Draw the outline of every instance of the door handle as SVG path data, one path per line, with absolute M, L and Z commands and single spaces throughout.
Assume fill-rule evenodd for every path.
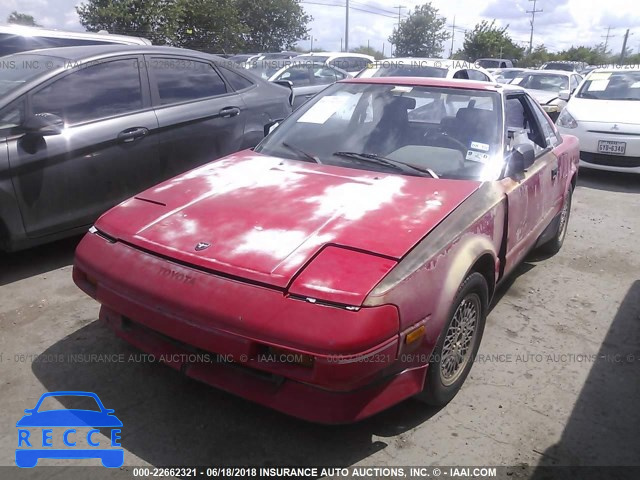
M 555 181 L 557 177 L 558 173 L 558 167 L 556 167 L 551 170 L 551 177 L 552 181 Z
M 135 127 L 126 129 L 121 132 L 116 136 L 118 140 L 123 143 L 129 143 L 134 141 L 147 135 L 149 131 L 147 128 L 141 127 Z
M 219 116 L 225 118 L 229 118 L 234 117 L 240 114 L 240 109 L 237 107 L 224 107 L 226 108 L 222 108 L 219 112 Z

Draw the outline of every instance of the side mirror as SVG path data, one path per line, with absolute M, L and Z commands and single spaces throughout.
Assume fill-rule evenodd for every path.
M 568 101 L 570 98 L 572 92 L 569 90 L 560 90 L 558 96 L 561 100 L 566 101 Z
M 283 119 L 279 119 L 271 121 L 264 125 L 264 135 L 265 137 L 277 128 Z
M 49 113 L 38 113 L 26 119 L 21 126 L 26 133 L 38 136 L 48 136 L 60 134 L 64 127 L 64 121 L 56 115 Z
M 526 143 L 516 145 L 513 149 L 509 165 L 509 170 L 510 174 L 517 174 L 525 172 L 535 161 L 535 153 L 533 145 Z
M 271 83 L 274 83 L 284 87 L 289 88 L 290 92 L 289 99 L 290 106 L 293 107 L 295 98 L 295 94 L 293 88 L 294 87 L 293 83 L 289 80 L 275 80 Z
M 284 87 L 291 88 L 292 90 L 293 86 L 293 82 L 292 82 L 289 80 L 274 80 L 273 83 L 280 85 Z

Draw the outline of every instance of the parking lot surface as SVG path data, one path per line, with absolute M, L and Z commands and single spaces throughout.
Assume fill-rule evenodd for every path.
M 305 423 L 193 381 L 161 364 L 150 362 L 97 321 L 98 304 L 81 292 L 71 281 L 71 266 L 78 237 L 18 253 L 0 255 L 0 406 L 0 465 L 13 465 L 17 436 L 15 423 L 45 391 L 76 390 L 96 392 L 123 422 L 122 440 L 126 465 L 412 465 L 640 465 L 640 310 L 640 178 L 582 170 L 575 196 L 567 239 L 561 252 L 550 258 L 539 258 L 533 253 L 501 288 L 488 319 L 478 357 L 464 388 L 447 407 L 435 410 L 412 399 L 359 424 L 329 427 Z M 50 470 L 29 470 L 29 478 L 49 478 Z M 40 465 L 65 465 L 65 461 L 41 460 Z M 86 465 L 99 465 L 99 460 L 85 460 Z M 73 476 L 73 466 L 61 478 Z

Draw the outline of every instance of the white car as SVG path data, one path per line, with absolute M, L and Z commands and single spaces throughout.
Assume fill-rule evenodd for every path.
M 616 68 L 597 69 L 590 73 L 570 100 L 560 115 L 556 123 L 561 134 L 569 134 L 578 137 L 580 142 L 580 167 L 611 171 L 640 173 L 640 68 L 635 66 L 631 68 L 620 67 Z
M 550 70 L 527 70 L 518 75 L 508 83 L 514 85 L 518 85 L 526 89 L 540 104 L 553 121 L 556 121 L 560 113 L 565 106 L 571 94 L 575 91 L 584 78 L 578 74 L 573 72 Z
M 355 77 L 360 78 L 383 77 L 397 76 L 402 77 L 431 77 L 453 79 L 459 79 L 474 80 L 490 82 L 496 82 L 495 78 L 484 68 L 477 66 L 473 63 L 460 60 L 456 60 L 425 58 L 389 58 L 391 59 L 380 60 L 373 63 Z
M 301 55 L 294 57 L 296 62 L 302 62 L 306 61 L 313 62 L 322 62 L 334 67 L 340 68 L 342 70 L 354 75 L 364 69 L 376 59 L 372 56 L 363 54 L 344 52 L 323 52 L 313 53 Z
M 106 31 L 94 32 L 84 32 L 66 31 L 16 25 L 0 25 L 0 56 L 8 55 L 25 51 L 48 48 L 72 46 L 116 44 L 129 45 L 151 45 L 151 40 L 139 37 L 111 34 Z

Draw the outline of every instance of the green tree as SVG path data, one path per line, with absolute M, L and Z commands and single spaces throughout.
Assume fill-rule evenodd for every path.
M 106 0 L 90 0 L 86 3 L 79 4 L 76 8 L 81 24 L 89 31 L 107 30 L 109 33 L 138 36 L 150 39 L 155 44 L 169 44 L 170 29 L 175 13 L 175 2 L 168 0 L 122 0 L 118 1 Z
M 169 35 L 172 45 L 213 53 L 222 51 L 226 52 L 235 51 L 244 47 L 243 38 L 247 31 L 236 14 L 235 4 L 233 0 L 177 0 L 172 22 L 169 27 Z
M 351 50 L 351 52 L 356 53 L 364 54 L 372 56 L 377 60 L 384 59 L 385 55 L 380 51 L 379 51 L 372 47 L 363 45 Z
M 393 34 L 389 37 L 389 41 L 395 46 L 395 56 L 401 56 L 430 57 L 436 57 L 440 56 L 444 48 L 444 42 L 450 38 L 450 34 L 445 30 L 446 19 L 438 16 L 438 11 L 430 2 L 416 8 L 407 18 L 401 21 L 397 28 L 394 28 Z
M 525 48 L 516 44 L 507 33 L 508 27 L 500 28 L 495 25 L 495 21 L 489 22 L 484 20 L 478 23 L 472 31 L 466 33 L 462 49 L 457 54 L 458 56 L 468 60 L 474 61 L 479 58 L 502 58 L 515 60 L 519 60 L 524 57 Z
M 244 36 L 244 48 L 249 51 L 278 51 L 291 48 L 297 41 L 307 36 L 308 29 L 307 25 L 312 19 L 303 9 L 298 0 L 235 0 L 239 21 L 247 27 Z
M 525 56 L 519 64 L 521 66 L 534 67 L 538 67 L 554 58 L 555 55 L 549 52 L 544 44 L 534 47 L 531 54 Z
M 7 18 L 7 23 L 12 24 L 27 26 L 41 26 L 37 24 L 33 16 L 28 14 L 20 13 L 14 10 Z

